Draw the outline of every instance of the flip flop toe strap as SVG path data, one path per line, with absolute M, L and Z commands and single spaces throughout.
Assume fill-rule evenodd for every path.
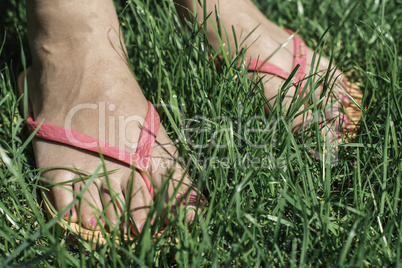
M 151 166 L 151 158 L 152 152 L 156 139 L 157 134 L 159 130 L 160 124 L 160 119 L 158 114 L 151 103 L 149 101 L 149 107 L 148 112 L 141 131 L 135 156 L 138 158 L 134 161 L 136 168 L 138 168 L 147 186 L 148 190 L 153 198 L 153 187 L 148 177 Z M 145 172 L 146 170 L 148 173 L 147 175 Z
M 304 87 L 305 81 L 303 81 L 304 77 L 306 73 L 307 55 L 307 51 L 305 43 L 298 35 L 294 35 L 293 39 L 294 43 L 294 52 L 292 70 L 299 64 L 299 68 L 294 80 L 293 83 L 296 87 L 301 80 L 301 87 L 299 93 L 300 95 Z M 271 63 L 261 60 L 251 58 L 246 60 L 245 64 L 249 66 L 248 71 L 257 71 L 274 75 L 286 80 L 290 75 L 290 73 L 275 65 Z M 285 29 L 289 34 L 295 34 L 291 30 Z M 305 95 L 308 93 L 306 91 Z

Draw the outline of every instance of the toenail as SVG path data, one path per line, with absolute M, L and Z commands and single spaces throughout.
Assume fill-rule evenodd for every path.
M 90 219 L 89 224 L 91 227 L 95 227 L 97 222 L 94 216 Z
M 185 199 L 182 194 L 177 194 L 176 198 L 173 202 L 172 205 L 174 208 L 177 204 L 178 201 L 180 203 L 178 204 L 182 204 L 185 206 L 187 205 L 196 203 L 199 198 L 200 198 L 200 205 L 201 205 L 206 201 L 204 196 L 202 194 L 201 196 L 193 191 L 191 191 L 188 198 L 188 202 L 186 197 Z
M 346 129 L 350 130 L 354 130 L 352 129 L 356 128 L 352 125 L 348 125 L 347 127 L 346 125 Z
M 173 199 L 172 206 L 176 206 L 177 202 L 180 202 L 178 203 L 182 202 L 182 194 L 178 193 L 180 194 L 177 194 L 176 198 L 174 201 Z
M 342 102 L 347 103 L 349 102 L 349 98 L 348 97 L 344 95 L 344 96 L 341 97 L 342 101 Z
M 348 116 L 344 116 L 343 119 L 344 122 L 350 122 L 350 118 Z
M 138 232 L 141 233 L 144 227 L 145 223 L 145 221 L 141 223 L 138 227 Z
M 73 209 L 67 211 L 64 216 L 65 218 L 69 218 L 70 214 L 71 211 L 71 217 L 73 217 L 75 213 L 75 207 L 71 208 Z
M 69 210 L 65 213 L 64 218 L 68 218 L 70 214 L 70 210 Z
M 189 202 L 195 203 L 194 202 L 198 201 L 197 200 L 198 195 L 194 192 L 193 191 L 190 193 Z

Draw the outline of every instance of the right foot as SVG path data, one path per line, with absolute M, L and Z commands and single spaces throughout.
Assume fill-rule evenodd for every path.
M 119 24 L 112 1 L 101 0 L 97 2 L 85 3 L 81 1 L 58 1 L 51 4 L 27 2 L 29 40 L 34 62 L 27 73 L 27 77 L 31 116 L 37 121 L 68 128 L 107 142 L 128 152 L 135 153 L 139 136 L 148 108 L 148 104 L 126 61 L 125 49 L 120 36 Z M 117 170 L 109 174 L 112 191 L 109 190 L 102 177 L 96 180 L 83 197 L 92 203 L 82 202 L 79 209 L 76 203 L 73 210 L 65 215 L 65 219 L 71 218 L 71 222 L 78 222 L 79 218 L 84 226 L 89 229 L 98 229 L 106 220 L 97 221 L 97 216 L 106 217 L 108 222 L 115 226 L 124 208 L 125 204 L 116 204 L 117 212 L 111 204 L 111 193 L 123 200 L 130 200 L 125 196 L 132 192 L 130 210 L 135 226 L 131 226 L 134 233 L 142 229 L 150 207 L 153 203 L 153 198 L 148 191 L 139 172 L 135 171 L 132 189 L 128 188 L 132 179 L 132 168 L 115 160 L 105 157 L 106 170 Z M 165 201 L 180 199 L 180 194 L 184 195 L 191 190 L 191 184 L 187 175 L 183 176 L 183 171 L 179 164 L 174 160 L 177 156 L 177 150 L 161 125 L 152 154 L 150 175 L 158 190 L 171 167 L 175 170 Z M 57 143 L 34 138 L 35 157 L 38 168 L 55 167 L 70 167 L 90 173 L 94 172 L 100 164 L 99 154 L 93 153 Z M 86 182 L 65 183 L 62 187 L 51 187 L 50 192 L 50 199 L 57 211 L 61 211 L 73 201 L 75 192 L 79 192 Z M 76 179 L 85 174 L 78 174 L 69 170 L 55 169 L 42 172 L 42 176 L 49 182 L 61 183 Z M 186 218 L 190 223 L 195 215 L 195 210 L 190 210 Z M 172 197 L 180 181 L 179 196 Z M 20 86 L 25 77 L 20 76 Z
M 290 74 L 293 68 L 294 46 L 294 39 L 290 40 L 286 46 L 277 51 L 278 47 L 287 42 L 291 35 L 267 19 L 250 0 L 208 0 L 206 9 L 208 14 L 211 14 L 207 27 L 207 33 L 208 40 L 215 50 L 220 50 L 220 42 L 212 24 L 217 28 L 215 9 L 218 11 L 222 30 L 226 29 L 229 41 L 226 36 L 222 37 L 222 42 L 231 47 L 231 51 L 236 51 L 232 27 L 236 33 L 239 45 L 247 35 L 251 35 L 244 42 L 243 46 L 247 47 L 245 58 L 257 59 L 263 63 L 270 55 L 269 63 L 276 65 Z M 346 107 L 349 112 L 353 104 L 344 92 L 353 88 L 345 80 L 340 78 L 343 75 L 337 70 L 334 76 L 338 84 L 334 88 L 332 104 L 330 108 L 326 109 L 325 114 L 326 119 L 337 118 L 331 127 L 330 137 L 336 134 L 340 126 L 344 130 L 341 132 L 348 132 L 354 129 L 356 124 L 360 119 L 358 107 L 353 107 L 353 112 L 352 119 L 348 117 L 343 108 Z M 278 89 L 283 85 L 284 79 L 271 74 L 260 72 L 259 75 L 263 78 L 265 94 L 271 105 L 274 105 L 278 93 Z M 198 20 L 202 20 L 203 16 L 203 9 L 198 3 L 194 8 L 192 0 L 175 0 L 178 4 L 188 8 L 191 11 L 196 10 Z M 295 118 L 293 122 L 293 128 L 298 129 L 304 124 L 312 120 L 311 113 L 306 116 L 301 115 Z M 295 86 L 292 86 L 283 100 L 284 107 L 288 110 L 294 95 L 299 94 Z M 323 76 L 329 68 L 329 60 L 322 57 L 319 63 L 318 70 L 319 76 Z M 307 51 L 300 51 L 307 57 L 306 72 L 307 77 L 310 70 L 312 60 L 314 53 L 311 49 L 307 47 Z M 314 91 L 316 100 L 319 100 L 323 87 L 321 86 Z M 180 15 L 189 13 L 180 7 L 178 10 Z M 303 104 L 298 112 L 302 112 L 305 108 Z M 334 70 L 333 65 L 330 70 Z M 251 77 L 254 72 L 250 72 Z M 326 131 L 324 127 L 323 132 Z

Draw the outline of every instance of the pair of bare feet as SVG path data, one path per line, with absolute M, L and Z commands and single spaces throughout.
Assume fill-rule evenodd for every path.
M 127 63 L 125 49 L 121 39 L 118 20 L 111 0 L 83 1 L 33 1 L 27 1 L 27 15 L 29 40 L 33 61 L 27 77 L 31 116 L 37 121 L 69 128 L 107 142 L 128 152 L 135 153 L 137 143 L 148 108 L 148 104 Z M 130 167 L 106 157 L 105 163 L 108 170 L 116 170 L 109 174 L 110 184 L 106 184 L 100 177 L 84 194 L 84 199 L 89 200 L 92 205 L 83 201 L 78 212 L 76 205 L 65 217 L 76 223 L 81 217 L 82 224 L 89 229 L 97 229 L 104 221 L 97 220 L 101 214 L 113 225 L 117 223 L 125 205 L 116 200 L 131 200 L 130 211 L 135 224 L 132 229 L 135 234 L 142 229 L 150 207 L 154 201 L 138 171 L 134 173 Z M 213 12 L 216 5 L 220 14 L 221 22 L 227 30 L 233 26 L 237 33 L 246 35 L 255 29 L 245 44 L 255 43 L 247 49 L 247 56 L 255 58 L 265 58 L 273 53 L 282 44 L 288 40 L 290 35 L 272 23 L 248 0 L 208 0 L 207 12 Z M 34 139 L 34 145 L 36 161 L 39 168 L 50 167 L 71 167 L 91 173 L 100 165 L 99 155 L 41 139 Z M 166 201 L 178 198 L 173 196 L 178 192 L 183 195 L 191 190 L 191 182 L 187 175 L 183 175 L 183 170 L 174 160 L 177 155 L 176 150 L 162 126 L 156 136 L 157 144 L 152 151 L 152 158 L 161 160 L 158 165 L 151 165 L 150 173 L 156 188 L 160 188 L 170 167 L 176 169 L 166 195 Z M 79 192 L 86 184 L 79 180 L 75 182 L 64 183 L 64 187 L 52 187 L 49 195 L 56 210 L 61 211 L 74 201 L 74 192 Z M 291 39 L 288 44 L 271 58 L 270 62 L 288 71 L 292 71 L 293 53 L 293 43 Z M 54 169 L 42 173 L 43 178 L 55 183 L 62 183 L 79 178 L 82 174 L 68 170 Z M 283 79 L 270 75 L 265 75 L 265 93 L 268 99 L 274 99 Z M 181 0 L 175 2 L 197 12 L 199 18 L 203 17 L 201 7 L 193 5 L 193 0 Z M 214 48 L 219 48 L 218 37 L 210 26 L 207 35 Z M 349 99 L 342 93 L 342 88 L 338 88 L 334 93 L 344 105 L 349 105 Z M 288 104 L 296 92 L 296 88 L 292 87 L 284 101 Z M 329 62 L 322 58 L 318 70 L 327 70 Z M 190 210 L 186 219 L 191 222 L 197 212 Z M 311 62 L 313 51 L 307 48 L 307 63 Z M 113 201 L 120 203 L 116 206 L 106 206 Z M 130 198 L 126 198 L 127 193 L 136 193 Z M 178 10 L 182 16 L 188 11 Z M 321 92 L 320 88 L 316 90 L 317 97 Z M 232 41 L 228 45 L 234 44 L 233 37 L 229 36 Z M 301 124 L 299 119 L 293 124 Z M 336 111 L 341 114 L 342 109 Z

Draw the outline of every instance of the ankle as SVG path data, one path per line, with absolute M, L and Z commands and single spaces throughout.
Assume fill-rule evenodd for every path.
M 89 46 L 102 37 L 108 37 L 112 31 L 117 36 L 119 36 L 119 24 L 112 0 L 100 0 L 96 3 L 90 0 L 86 1 L 75 0 L 67 1 L 62 1 L 58 0 L 52 1 L 38 1 L 32 0 L 27 2 L 27 19 L 28 35 L 31 51 L 46 50 L 48 45 L 54 46 L 55 45 L 72 48 L 79 46 Z

